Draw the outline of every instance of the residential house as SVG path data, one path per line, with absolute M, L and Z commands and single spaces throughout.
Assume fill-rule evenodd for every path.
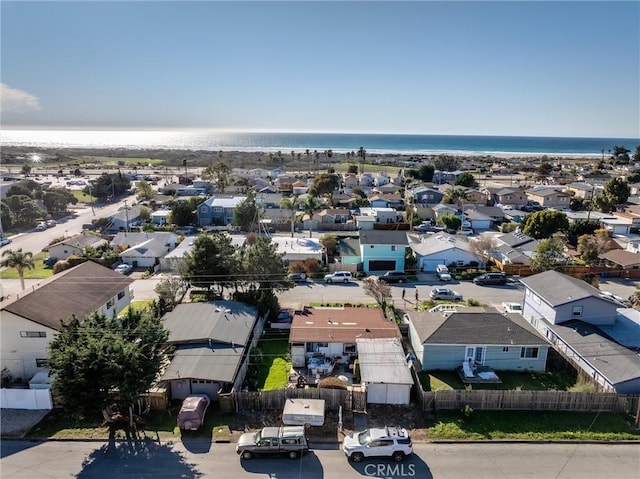
M 26 379 L 46 370 L 49 344 L 61 327 L 61 321 L 68 320 L 74 316 L 81 320 L 95 312 L 109 316 L 119 313 L 129 305 L 132 297 L 130 286 L 133 280 L 112 270 L 91 261 L 87 261 L 44 280 L 37 286 L 28 289 L 0 303 L 0 354 L 2 365 L 13 377 Z
M 565 185 L 564 190 L 565 192 L 573 195 L 577 199 L 585 201 L 591 200 L 595 196 L 594 194 L 596 190 L 596 185 L 592 185 L 587 183 L 576 182 Z
M 453 205 L 447 205 L 442 203 L 440 204 L 434 205 L 432 209 L 433 209 L 436 220 L 437 220 L 445 216 L 453 215 L 454 216 L 459 216 L 458 208 Z
M 159 232 L 119 232 L 111 241 L 110 246 L 121 253 L 126 250 L 131 250 L 125 257 L 131 257 L 131 262 L 138 258 L 132 258 L 140 254 L 141 258 L 149 256 L 144 250 L 152 250 L 147 253 L 153 254 L 153 258 L 160 258 L 175 248 L 178 243 L 178 234 L 171 232 L 157 231 Z M 157 263 L 154 261 L 142 260 L 138 266 L 150 266 Z M 134 249 L 140 247 L 139 252 L 135 253 Z M 124 261 L 132 265 L 135 263 L 126 261 Z
M 142 220 L 140 215 L 143 208 L 141 205 L 133 205 L 135 206 L 126 207 L 109 217 L 109 223 L 105 230 L 106 232 L 115 233 L 122 231 L 128 231 L 132 225 L 137 225 L 141 224 Z
M 612 218 L 608 217 L 606 218 L 601 218 L 599 221 L 601 227 L 609 231 L 610 235 L 629 235 L 632 225 L 632 221 L 626 218 L 622 218 L 616 217 Z
M 397 183 L 393 182 L 388 184 L 382 185 L 375 187 L 375 191 L 381 194 L 398 194 L 402 187 L 402 183 Z
M 242 387 L 249 364 L 249 355 L 251 348 L 256 346 L 264 327 L 264 318 L 257 318 L 257 310 L 254 306 L 234 301 L 215 301 L 217 302 L 184 303 L 178 305 L 163 317 L 164 324 L 169 333 L 168 344 L 175 347 L 170 359 L 170 363 L 162 374 L 161 381 L 170 385 L 171 399 L 183 399 L 190 394 L 205 393 L 213 400 L 217 400 L 219 393 L 237 390 Z
M 536 187 L 526 191 L 526 196 L 529 201 L 536 201 L 543 207 L 563 209 L 570 207 L 571 195 L 563 192 L 555 188 L 549 187 Z
M 413 204 L 436 204 L 440 203 L 444 197 L 444 193 L 437 189 L 425 186 L 421 186 L 410 189 L 407 193 L 408 196 L 413 198 Z
M 235 208 L 247 198 L 244 196 L 236 196 L 228 197 L 214 196 L 209 198 L 199 205 L 197 213 L 198 217 L 198 226 L 216 225 L 223 226 L 233 222 Z
M 405 253 L 408 243 L 406 231 L 387 230 L 372 230 L 370 231 L 361 231 L 359 236 L 361 259 L 363 270 L 366 273 L 394 270 L 404 271 L 405 267 Z
M 44 248 L 44 251 L 48 251 L 51 258 L 57 258 L 57 260 L 64 260 L 73 255 L 82 255 L 86 248 L 98 248 L 108 243 L 107 241 L 101 237 L 96 235 L 84 232 L 58 242 Z
M 379 194 L 372 194 L 369 198 L 370 207 L 375 208 L 391 208 L 397 210 L 400 208 L 404 208 L 404 201 L 401 195 L 397 194 Z
M 357 175 L 353 174 L 344 174 L 343 177 L 342 181 L 344 188 L 350 190 L 358 187 L 359 183 Z
M 348 237 L 344 238 L 340 238 L 338 242 L 338 251 L 340 264 L 347 265 L 360 265 L 362 261 L 359 238 L 353 238 Z
M 612 249 L 612 250 L 599 254 L 599 259 L 603 260 L 608 264 L 622 268 L 626 270 L 640 269 L 640 253 L 619 249 Z
M 585 282 L 555 271 L 547 271 L 520 280 L 525 288 L 523 311 L 522 315 L 530 323 L 571 363 L 605 390 L 628 394 L 640 394 L 640 356 L 621 341 L 621 337 L 629 341 L 635 337 L 639 347 L 640 328 L 636 322 L 621 321 L 621 313 L 627 311 L 616 301 Z
M 350 210 L 345 208 L 327 208 L 315 214 L 314 217 L 318 222 L 321 228 L 325 225 L 343 225 L 347 223 L 352 220 L 352 214 Z
M 455 264 L 459 266 L 468 265 L 472 263 L 477 263 L 480 268 L 484 265 L 483 259 L 474 254 L 468 241 L 463 237 L 452 235 L 443 232 L 432 235 L 426 235 L 422 237 L 420 243 L 415 243 L 410 246 L 417 259 L 417 267 L 420 271 L 427 272 L 435 272 L 437 265 L 441 264 L 448 265 Z
M 445 171 L 435 170 L 432 179 L 433 183 L 440 184 L 449 183 L 453 184 L 458 177 L 465 172 L 460 170 L 452 171 Z
M 372 187 L 374 184 L 374 178 L 372 174 L 367 173 L 363 173 L 359 175 L 359 184 L 361 188 L 364 187 Z
M 414 383 L 410 369 L 412 363 L 408 362 L 400 338 L 391 339 L 385 338 L 372 339 L 364 337 L 356 338 L 356 347 L 360 370 L 361 384 L 365 386 L 368 404 L 395 404 L 406 405 L 410 404 L 411 389 Z
M 519 315 L 515 314 L 504 315 L 492 308 L 463 308 L 453 312 L 410 311 L 406 316 L 409 323 L 409 336 L 412 347 L 423 371 L 442 370 L 455 370 L 470 360 L 477 365 L 487 366 L 498 371 L 545 371 L 549 344 L 538 332 Z
M 187 185 L 192 184 L 195 179 L 197 178 L 197 174 L 192 172 L 188 172 L 178 174 L 178 183 L 181 185 Z
M 525 266 L 529 266 L 531 257 L 535 254 L 539 241 L 517 230 L 516 231 L 501 235 L 496 238 L 496 245 L 493 250 L 488 254 L 501 264 L 519 264 Z
M 277 245 L 277 253 L 283 255 L 283 260 L 289 264 L 298 261 L 304 261 L 309 258 L 312 258 L 322 262 L 323 258 L 323 249 L 318 238 L 292 238 L 289 236 L 271 236 L 271 242 Z
M 528 201 L 527 195 L 521 190 L 517 188 L 501 188 L 492 193 L 492 199 L 494 204 L 509 205 L 514 207 L 522 205 L 526 205 Z
M 378 187 L 381 186 L 385 185 L 390 183 L 390 178 L 386 173 L 380 172 L 375 176 L 374 181 L 374 185 Z
M 375 218 L 375 224 L 394 224 L 404 221 L 404 215 L 393 208 L 385 207 L 361 207 L 356 220 L 359 221 L 362 216 Z
M 160 210 L 153 211 L 150 215 L 151 223 L 155 225 L 161 226 L 169 224 L 169 220 L 171 213 L 171 209 L 158 209 Z
M 352 363 L 357 357 L 357 351 L 356 342 L 358 338 L 385 338 L 398 339 L 402 336 L 395 322 L 385 319 L 383 311 L 379 308 L 353 307 L 332 308 L 306 307 L 301 311 L 296 311 L 292 320 L 289 338 L 291 348 L 292 364 L 294 368 L 306 367 L 308 359 L 314 357 L 323 357 L 336 362 L 346 364 Z
M 295 195 L 306 194 L 308 191 L 310 186 L 307 183 L 300 180 L 296 180 L 292 185 L 292 191 L 293 195 Z

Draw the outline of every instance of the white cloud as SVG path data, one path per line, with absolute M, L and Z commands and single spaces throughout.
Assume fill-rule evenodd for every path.
M 25 113 L 31 111 L 41 110 L 39 99 L 35 96 L 23 90 L 12 88 L 3 83 L 0 83 L 0 111 L 9 111 L 21 113 Z

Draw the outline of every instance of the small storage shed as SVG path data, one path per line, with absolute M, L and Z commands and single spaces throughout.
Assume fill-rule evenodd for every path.
M 325 400 L 309 399 L 293 399 L 291 398 L 286 400 L 283 412 L 282 418 L 284 425 L 302 425 L 323 426 L 325 417 Z
M 367 395 L 367 404 L 397 404 L 408 405 L 410 401 L 410 395 L 413 379 L 410 371 L 411 363 L 406 357 L 400 339 L 377 339 L 359 338 L 356 343 L 361 374 L 361 383 L 366 385 Z

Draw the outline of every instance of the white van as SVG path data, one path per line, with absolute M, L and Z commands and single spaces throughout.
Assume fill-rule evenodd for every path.
M 452 278 L 446 265 L 441 264 L 436 266 L 436 273 L 438 277 L 441 281 L 451 281 Z

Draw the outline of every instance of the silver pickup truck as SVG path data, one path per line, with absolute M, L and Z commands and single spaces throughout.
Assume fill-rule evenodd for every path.
M 242 434 L 237 443 L 236 451 L 242 459 L 248 460 L 258 455 L 282 455 L 286 454 L 290 459 L 295 459 L 309 450 L 308 441 L 305 430 L 303 426 L 291 426 L 289 427 L 265 427 L 260 432 Z

